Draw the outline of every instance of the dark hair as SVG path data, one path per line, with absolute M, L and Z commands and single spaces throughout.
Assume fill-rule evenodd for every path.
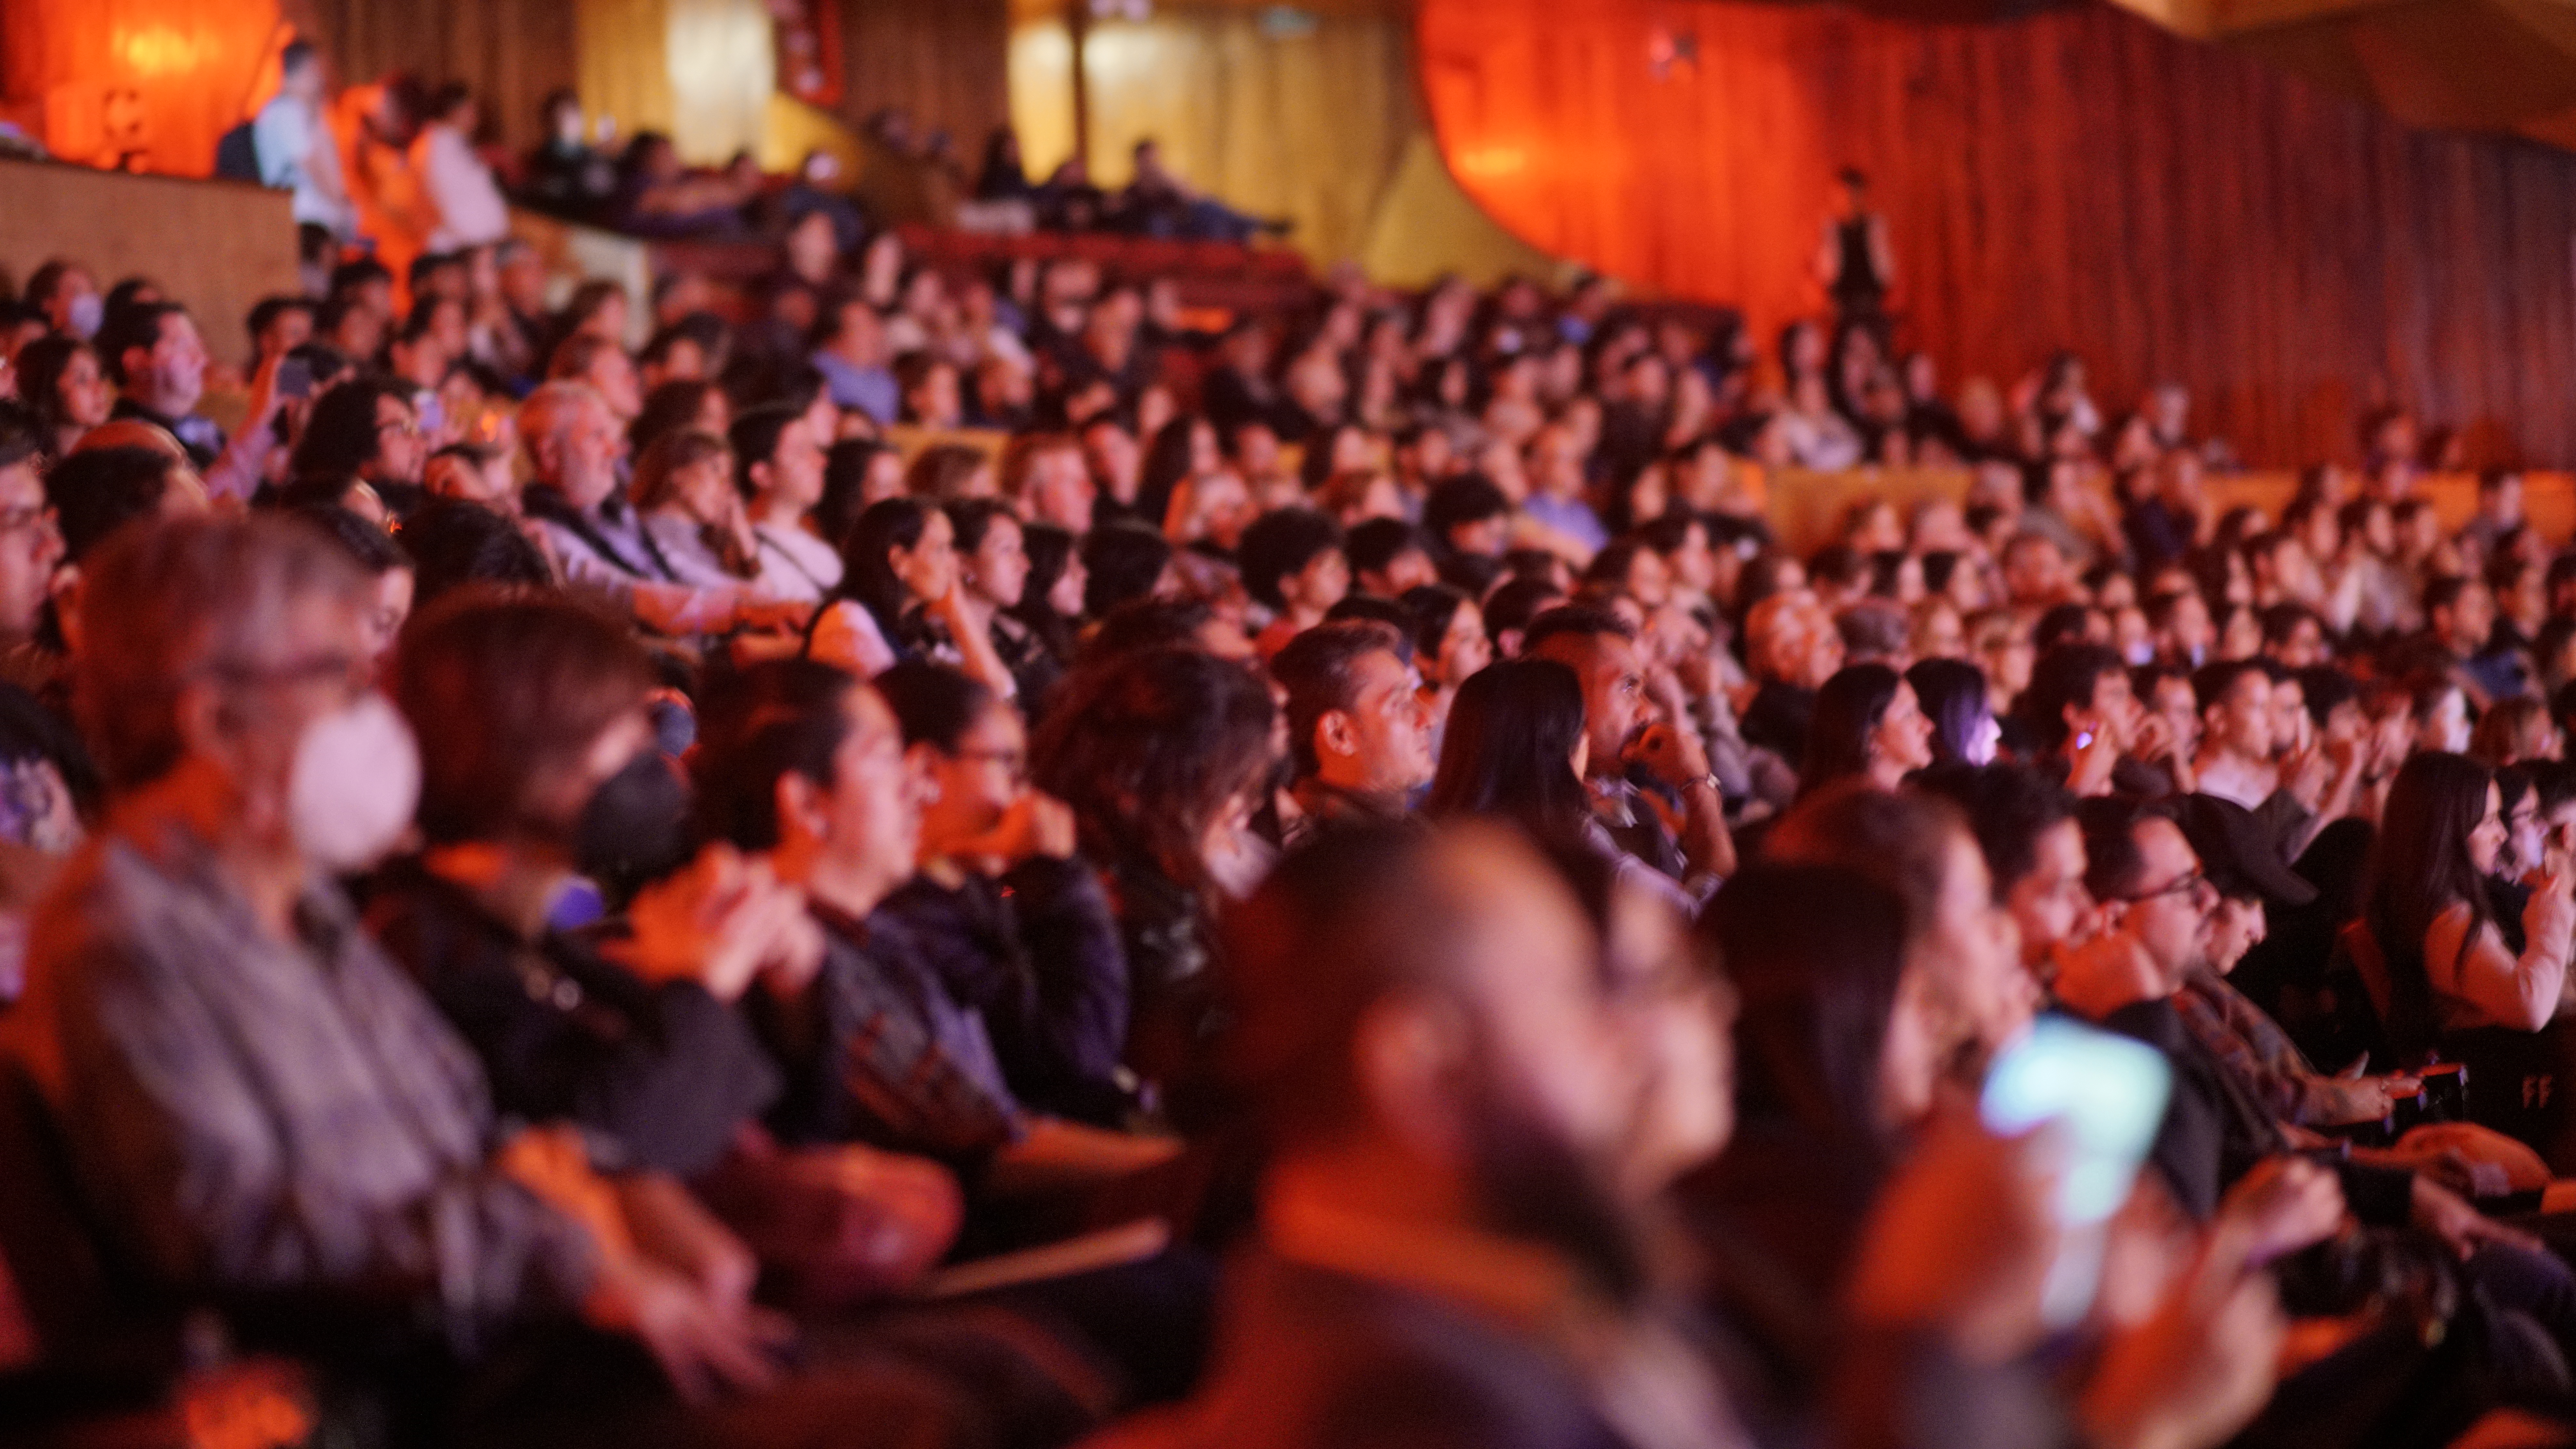
M 1380 572 L 1408 551 L 1421 551 L 1428 557 L 1431 550 L 1420 528 L 1401 519 L 1371 518 L 1352 527 L 1345 538 L 1345 552 L 1354 571 L 1361 573 Z
M 1212 424 L 1201 415 L 1184 413 L 1171 418 L 1153 437 L 1141 463 L 1138 496 L 1141 501 L 1168 500 L 1190 473 L 1194 437 L 1197 429 L 1208 428 L 1213 432 Z
M 991 466 L 991 459 L 981 449 L 961 444 L 936 444 L 925 449 L 914 459 L 906 472 L 906 489 L 913 495 L 935 503 L 951 503 L 963 496 L 960 491 L 975 475 Z
M 1896 670 L 1881 663 L 1848 666 L 1831 676 L 1818 690 L 1799 779 L 1799 792 L 1802 797 L 1838 780 L 1866 776 L 1871 758 L 1871 738 L 1905 680 Z
M 1431 662 L 1438 658 L 1448 631 L 1459 609 L 1473 602 L 1465 592 L 1445 584 L 1429 584 L 1409 589 L 1399 601 L 1411 617 L 1411 629 L 1417 658 Z
M 1964 818 L 1949 801 L 1915 791 L 1881 791 L 1859 780 L 1845 780 L 1802 799 L 1775 825 L 1765 844 L 1765 853 L 1775 860 L 1833 866 L 1862 874 L 1904 901 L 1910 931 L 1919 937 L 1937 920 L 1939 898 L 1949 873 L 1948 841 L 1953 833 L 1970 839 Z
M 384 528 L 341 506 L 305 506 L 290 507 L 286 512 L 309 523 L 331 538 L 369 578 L 377 578 L 410 564 L 403 547 Z
M 137 444 L 82 450 L 58 461 L 43 480 L 48 503 L 55 509 L 67 561 L 80 562 L 92 548 L 129 521 L 158 513 L 180 461 L 158 449 Z
M 646 394 L 627 434 L 630 450 L 638 456 L 666 435 L 699 430 L 699 418 L 709 394 L 721 391 L 714 383 L 695 380 L 675 380 L 662 383 Z
M 1904 676 L 1916 693 L 1919 704 L 1933 725 L 1932 752 L 1935 763 L 1965 762 L 1992 717 L 1988 682 L 1981 668 L 1963 661 L 1944 658 L 1927 658 L 1913 663 Z
M 862 504 L 866 476 L 878 455 L 897 451 L 890 445 L 874 439 L 848 439 L 833 443 L 827 452 L 822 493 L 812 515 L 819 536 L 838 548 L 849 537 L 866 505 Z M 800 417 L 805 409 L 797 408 L 793 414 Z
M 1356 667 L 1370 653 L 1398 653 L 1402 640 L 1395 628 L 1372 620 L 1348 620 L 1327 623 L 1296 635 L 1270 662 L 1270 675 L 1286 695 L 1285 711 L 1291 757 L 1300 779 L 1318 773 L 1320 765 L 1312 736 L 1323 714 L 1350 710 L 1356 704 Z
M 1610 637 L 1633 641 L 1637 632 L 1619 615 L 1605 608 L 1586 604 L 1562 604 L 1543 610 L 1525 626 L 1522 645 L 1524 655 L 1533 653 L 1549 640 L 1560 637 L 1575 637 L 1589 640 Z
M 810 659 L 777 659 L 755 663 L 718 682 L 705 695 L 699 719 L 698 744 L 691 755 L 697 832 L 703 840 L 725 840 L 743 850 L 772 850 L 782 839 L 776 803 L 778 780 L 794 773 L 827 788 L 834 783 L 834 758 L 850 730 L 843 702 L 860 681 L 837 667 Z
M 2383 1028 L 2403 1063 L 2419 1062 L 2434 1045 L 2438 1024 L 2423 952 L 2432 923 L 2446 910 L 2465 905 L 2471 917 L 2460 947 L 2464 954 L 2493 919 L 2481 877 L 2468 852 L 2468 838 L 2483 818 L 2493 774 L 2463 755 L 2427 751 L 2408 758 L 2393 780 L 2365 874 L 2362 919 L 2375 939 L 2387 969 L 2391 994 Z
M 1245 528 L 1237 551 L 1247 592 L 1257 601 L 1275 610 L 1286 608 L 1279 586 L 1285 579 L 1306 569 L 1316 557 L 1343 546 L 1343 532 L 1329 517 L 1308 508 L 1289 508 L 1266 513 Z
M 125 369 L 124 354 L 138 347 L 149 352 L 160 340 L 162 322 L 171 316 L 188 317 L 188 310 L 177 302 L 159 301 L 110 306 L 96 344 L 103 365 L 111 378 L 122 386 L 131 383 Z
M 290 472 L 298 481 L 356 477 L 380 452 L 381 434 L 377 424 L 377 403 L 382 399 L 395 399 L 409 412 L 413 405 L 408 386 L 383 376 L 361 375 L 327 389 L 316 398 L 291 459 Z
M 416 618 L 405 632 L 394 663 L 392 693 L 420 739 L 422 785 L 418 822 L 432 843 L 493 839 L 521 828 L 561 826 L 527 818 L 528 790 L 541 778 L 568 769 L 621 714 L 640 707 L 656 680 L 648 658 L 625 622 L 568 595 L 486 587 L 454 592 Z
M 1275 711 L 1268 690 L 1248 669 L 1192 649 L 1162 648 L 1122 654 L 1069 675 L 1031 743 L 1032 777 L 1037 786 L 1073 807 L 1086 856 L 1107 868 L 1149 866 L 1179 886 L 1194 889 L 1206 884 L 1201 849 L 1206 832 L 1228 806 L 1267 775 Z
M 1054 524 L 1034 521 L 1022 524 L 1023 547 L 1030 568 L 1021 599 L 1007 611 L 1030 628 L 1058 660 L 1069 658 L 1072 652 L 1072 622 L 1057 611 L 1050 597 L 1075 555 L 1079 540 L 1071 531 Z
M 1498 486 L 1480 474 L 1467 473 L 1444 481 L 1432 488 L 1424 503 L 1422 525 L 1443 548 L 1451 547 L 1450 533 L 1456 528 L 1507 516 L 1513 509 L 1509 499 Z
M 955 754 L 966 732 L 998 703 L 990 687 L 956 669 L 930 661 L 900 662 L 870 681 L 897 718 L 906 747 L 926 741 L 944 754 Z
M 2014 763 L 1977 766 L 1944 762 L 1912 778 L 1910 785 L 1953 802 L 1961 811 L 1988 865 L 1995 900 L 1998 904 L 2035 869 L 2039 837 L 2075 815 L 2077 800 L 2066 788 L 2035 769 Z
M 1879 881 L 1836 866 L 1755 860 L 1718 891 L 1695 934 L 1722 959 L 1741 999 L 1736 1027 L 1738 1100 L 1745 1115 L 1783 1119 L 1843 1156 L 1858 1153 L 1873 1168 L 1893 1149 L 1879 1107 L 1886 1040 L 1906 974 L 1909 927 L 1905 903 Z
M 2053 606 L 2042 613 L 2033 628 L 2034 648 L 2044 653 L 2065 644 L 2086 642 L 2094 610 L 2088 605 L 2070 602 Z
M 547 587 L 555 581 L 543 554 L 513 520 L 481 504 L 454 498 L 434 498 L 423 504 L 404 524 L 401 543 L 414 562 L 416 603 L 422 608 L 460 586 L 476 582 Z
M 2164 808 L 2127 795 L 2081 799 L 2076 808 L 2076 817 L 2084 837 L 2087 855 L 2086 886 L 2096 901 L 2113 902 L 2127 900 L 2140 883 L 2147 865 L 2136 839 L 2137 830 L 2150 819 L 2172 818 Z
M 766 405 L 746 410 L 733 418 L 726 437 L 735 461 L 737 490 L 747 499 L 757 492 L 750 475 L 754 465 L 774 462 L 781 439 L 788 428 L 802 418 L 802 412 L 777 405 Z M 685 384 L 666 384 L 655 390 L 654 397 Z M 646 412 L 652 409 L 652 398 L 647 398 Z
M 2107 646 L 2069 642 L 2044 651 L 2034 663 L 2030 683 L 2021 700 L 2022 713 L 2041 750 L 2054 750 L 2070 736 L 2064 717 L 2066 708 L 2092 709 L 2100 678 L 2124 669 L 2119 653 Z
M 1203 649 L 1199 633 L 1217 616 L 1207 604 L 1193 600 L 1146 598 L 1128 601 L 1101 618 L 1084 640 L 1079 662 L 1089 668 L 1119 655 L 1157 648 Z
M 1572 756 L 1584 737 L 1586 718 L 1581 682 L 1571 667 L 1549 660 L 1522 659 L 1498 662 L 1472 676 L 1460 686 L 1447 723 L 1436 774 L 1422 810 L 1429 817 L 1488 816 L 1510 819 L 1543 838 L 1579 829 L 1588 817 L 1589 795 L 1574 770 Z
M 893 548 L 914 549 L 919 545 L 935 506 L 908 496 L 882 500 L 864 510 L 842 546 L 843 578 L 835 596 L 859 603 L 872 617 L 888 642 L 899 639 L 910 601 L 910 588 L 896 573 L 889 557 Z
M 1093 530 L 1079 545 L 1086 572 L 1085 610 L 1097 619 L 1124 604 L 1149 597 L 1173 558 L 1173 547 L 1160 532 L 1138 523 L 1120 521 Z
M 19 352 L 16 364 L 20 394 L 48 432 L 41 441 L 49 454 L 57 444 L 51 431 L 71 424 L 63 412 L 60 391 L 61 383 L 74 358 L 86 352 L 96 361 L 99 352 L 90 342 L 59 334 L 48 334 L 29 343 Z

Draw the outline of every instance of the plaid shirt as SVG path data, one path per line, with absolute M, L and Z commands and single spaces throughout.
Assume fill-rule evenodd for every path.
M 2268 1112 L 2282 1121 L 2301 1124 L 2332 1122 L 2349 1097 L 2340 1084 L 2318 1073 L 2275 1021 L 2213 970 L 2194 967 L 2175 998 L 2175 1006 L 2187 1029 L 2245 1085 Z
M 171 1284 L 209 1290 L 356 1289 L 416 1294 L 461 1350 L 484 1328 L 531 1309 L 568 1309 L 586 1294 L 598 1261 L 590 1237 L 488 1164 L 494 1118 L 476 1062 L 417 988 L 357 929 L 345 897 L 317 878 L 297 906 L 297 940 L 275 938 L 215 866 L 204 844 L 175 820 L 130 816 L 73 860 L 34 918 L 27 997 L 8 1023 L 10 1049 L 29 1069 L 62 1124 L 84 1193 L 132 1261 Z
M 790 1090 L 771 1123 L 788 1140 L 855 1140 L 959 1164 L 970 1163 L 1022 1136 L 1022 1112 L 1005 1084 L 981 1017 L 956 1002 L 928 968 L 899 922 L 882 912 L 860 921 L 817 904 L 815 916 L 824 929 L 827 953 L 811 999 L 819 1039 L 794 1044 L 795 1029 L 770 1012 L 766 1026 L 790 1067 Z

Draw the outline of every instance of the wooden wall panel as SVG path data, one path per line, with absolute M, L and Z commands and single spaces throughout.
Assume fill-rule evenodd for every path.
M 549 91 L 578 84 L 576 5 L 572 0 L 283 0 L 285 17 L 323 45 L 336 84 L 364 84 L 396 70 L 410 70 L 432 84 L 459 80 L 474 89 L 480 101 L 487 135 L 518 151 L 532 147 L 541 137 L 540 103 Z
M 846 86 L 840 112 L 855 124 L 886 106 L 908 109 L 922 129 L 948 129 L 971 170 L 979 165 L 985 135 L 1008 121 L 1008 0 L 840 0 Z
M 2576 157 L 2525 143 L 2415 132 L 2363 105 L 2316 91 L 2241 56 L 2181 40 L 2108 5 L 2082 5 L 2006 25 L 1938 26 L 1870 19 L 1838 7 L 1662 0 L 1422 0 L 1416 31 L 1425 98 L 1446 159 L 1470 194 L 1531 243 L 1662 291 L 1741 304 L 1764 334 L 1821 304 L 1811 264 L 1835 169 L 1848 161 L 1870 170 L 1895 233 L 1905 340 L 1930 349 L 1951 379 L 1978 372 L 2009 382 L 2064 345 L 2091 363 L 2097 398 L 2116 412 L 2162 377 L 2191 385 L 2206 423 L 2255 461 L 2283 465 L 2352 453 L 2358 413 L 2383 400 L 2406 402 L 2433 424 L 2468 428 L 2477 458 L 2576 465 Z M 1656 80 L 1647 59 L 1655 35 L 1695 39 L 1698 59 Z

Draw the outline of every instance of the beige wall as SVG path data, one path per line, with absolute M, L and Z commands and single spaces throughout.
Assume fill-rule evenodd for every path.
M 249 309 L 264 296 L 298 291 L 294 228 L 288 195 L 238 183 L 127 175 L 79 167 L 0 160 L 0 266 L 17 282 L 52 256 L 72 257 L 90 269 L 104 287 L 129 274 L 149 275 L 172 297 L 190 307 L 216 359 L 238 364 L 249 350 L 243 327 Z

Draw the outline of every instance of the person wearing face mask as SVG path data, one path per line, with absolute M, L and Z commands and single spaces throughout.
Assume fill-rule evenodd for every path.
M 193 321 L 184 306 L 166 301 L 128 305 L 98 337 L 98 352 L 121 392 L 111 417 L 151 422 L 169 432 L 187 449 L 191 466 L 203 473 L 225 452 L 226 437 L 219 425 L 194 413 L 203 394 L 208 355 Z
M 740 1300 L 727 1303 L 665 1261 L 617 1246 L 632 1222 L 570 1137 L 538 1131 L 504 1138 L 473 1056 L 414 985 L 364 934 L 331 876 L 368 867 L 401 839 L 420 793 L 420 758 L 400 714 L 364 682 L 362 579 L 329 542 L 293 520 L 179 520 L 127 531 L 94 562 L 78 693 L 115 795 L 114 824 L 73 863 L 36 920 L 28 997 L 11 1016 L 9 1052 L 40 1088 L 90 1200 L 110 1207 L 99 1228 L 146 1279 L 175 1294 L 281 1293 L 342 1300 L 406 1342 L 472 1372 L 482 1351 L 512 1328 L 564 1337 L 578 1318 L 647 1347 L 677 1385 L 767 1383 L 758 1344 L 773 1331 Z
M 39 266 L 28 278 L 24 292 L 26 302 L 44 313 L 54 333 L 85 341 L 96 338 L 105 317 L 105 300 L 92 273 L 71 260 L 54 258 Z
M 1026 732 L 1012 707 L 955 670 L 926 663 L 898 665 L 873 683 L 897 716 L 911 762 L 932 786 L 922 814 L 918 874 L 887 898 L 882 910 L 903 928 L 954 996 L 983 1015 L 1013 1094 L 1031 1109 L 1101 1126 L 1118 1126 L 1137 1104 L 1120 1071 L 1130 1016 L 1128 971 L 1115 917 L 1096 873 L 1077 856 L 1074 816 L 1064 803 L 1028 787 Z
M 933 1263 L 953 1239 L 961 1210 L 955 1183 L 935 1164 L 862 1150 L 782 1150 L 759 1124 L 784 1091 L 782 1076 L 732 1007 L 747 990 L 800 991 L 818 968 L 820 948 L 797 892 L 721 845 L 644 891 L 619 918 L 596 929 L 563 930 L 566 902 L 584 894 L 585 839 L 623 807 L 616 786 L 640 769 L 677 784 L 653 737 L 649 663 L 617 623 L 573 603 L 467 589 L 443 601 L 407 639 L 394 682 L 404 709 L 419 725 L 431 805 L 421 813 L 426 850 L 386 870 L 370 900 L 367 926 L 438 1004 L 481 1057 L 501 1110 L 537 1120 L 562 1118 L 617 1144 L 624 1161 L 686 1185 L 745 1236 L 741 1245 L 700 1234 L 698 1277 L 720 1283 L 747 1271 L 746 1250 L 806 1297 L 840 1300 L 901 1287 Z

